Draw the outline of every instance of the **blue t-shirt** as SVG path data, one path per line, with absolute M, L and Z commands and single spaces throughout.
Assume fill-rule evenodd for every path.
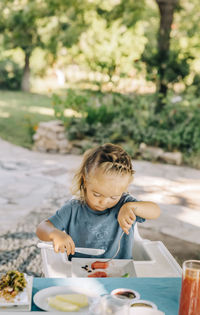
M 90 208 L 86 203 L 76 199 L 72 199 L 59 209 L 56 214 L 50 217 L 49 220 L 57 229 L 64 231 L 72 237 L 76 247 L 97 248 L 106 250 L 103 255 L 95 256 L 87 255 L 79 253 L 75 253 L 74 257 L 91 258 L 111 258 L 116 253 L 118 246 L 118 242 L 122 232 L 122 230 L 117 220 L 118 214 L 120 209 L 124 203 L 138 201 L 133 197 L 127 193 L 122 195 L 118 203 L 114 207 L 101 211 L 97 211 Z M 114 258 L 119 259 L 132 259 L 133 237 L 133 233 L 135 222 L 142 222 L 146 220 L 136 215 L 136 220 L 129 231 L 129 235 L 124 234 L 121 240 L 119 254 Z

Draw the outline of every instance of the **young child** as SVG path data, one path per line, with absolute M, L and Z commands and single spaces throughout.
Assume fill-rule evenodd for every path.
M 78 195 L 78 199 L 72 199 L 59 209 L 56 213 L 47 220 L 42 221 L 37 228 L 37 236 L 43 241 L 52 241 L 55 252 L 62 252 L 66 251 L 68 255 L 75 255 L 75 257 L 91 257 L 87 255 L 75 253 L 75 247 L 97 248 L 104 249 L 105 253 L 100 256 L 91 256 L 94 258 L 111 258 L 115 253 L 118 246 L 118 242 L 123 230 L 127 234 L 124 234 L 121 240 L 119 254 L 114 258 L 119 259 L 131 259 L 133 246 L 133 234 L 135 222 L 142 222 L 146 219 L 156 219 L 160 214 L 160 209 L 158 205 L 152 202 L 144 201 L 137 201 L 134 197 L 127 193 L 127 189 L 133 178 L 134 170 L 133 170 L 130 156 L 119 146 L 108 143 L 85 152 L 81 166 L 74 176 L 74 185 L 72 191 L 73 195 Z

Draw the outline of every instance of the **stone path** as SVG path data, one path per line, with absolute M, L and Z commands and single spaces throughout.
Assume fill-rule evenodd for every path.
M 36 247 L 37 239 L 35 235 L 35 228 L 40 221 L 55 212 L 70 196 L 70 184 L 74 171 L 79 165 L 82 157 L 73 155 L 62 155 L 48 154 L 30 151 L 13 145 L 0 139 L 0 215 L 1 221 L 0 244 L 0 253 L 1 257 L 0 272 L 5 270 L 10 267 L 17 267 L 21 266 L 21 269 L 26 270 L 35 275 L 40 275 L 40 255 L 39 251 Z M 158 164 L 154 164 L 144 161 L 133 161 L 134 168 L 136 171 L 134 182 L 130 187 L 129 191 L 140 200 L 149 200 L 157 202 L 160 205 L 162 213 L 159 219 L 152 221 L 145 222 L 140 230 L 141 234 L 148 237 L 148 231 L 155 234 L 178 239 L 179 241 L 190 242 L 200 249 L 200 211 L 199 207 L 200 201 L 200 171 L 186 167 L 181 167 L 170 165 Z

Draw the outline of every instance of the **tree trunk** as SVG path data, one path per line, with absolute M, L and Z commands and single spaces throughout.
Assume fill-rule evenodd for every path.
M 167 88 L 168 90 L 167 82 L 165 79 L 165 71 L 167 62 L 169 57 L 170 47 L 170 37 L 171 25 L 173 21 L 173 16 L 175 8 L 177 4 L 178 0 L 156 0 L 157 3 L 159 8 L 160 16 L 160 25 L 158 35 L 158 74 L 157 87 L 158 95 L 159 95 L 157 104 L 156 108 L 156 112 L 160 112 L 163 108 L 165 104 L 165 98 L 167 94 Z
M 25 51 L 25 63 L 23 73 L 21 85 L 21 90 L 27 92 L 31 91 L 30 90 L 30 54 L 27 54 Z

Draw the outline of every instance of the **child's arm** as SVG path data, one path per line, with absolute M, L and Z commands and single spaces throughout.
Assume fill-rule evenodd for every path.
M 156 203 L 147 201 L 140 201 L 136 202 L 128 202 L 123 205 L 120 210 L 118 216 L 118 221 L 121 227 L 126 234 L 129 234 L 129 230 L 136 219 L 136 216 L 143 217 L 141 218 L 148 219 L 156 219 L 160 214 L 160 208 Z
M 36 233 L 39 239 L 43 241 L 52 241 L 53 243 L 54 248 L 55 252 L 59 252 L 59 251 L 63 252 L 67 251 L 67 255 L 72 254 L 72 256 L 75 252 L 75 245 L 72 239 L 69 235 L 62 231 L 58 229 L 48 220 L 44 220 L 39 224 L 37 228 Z

